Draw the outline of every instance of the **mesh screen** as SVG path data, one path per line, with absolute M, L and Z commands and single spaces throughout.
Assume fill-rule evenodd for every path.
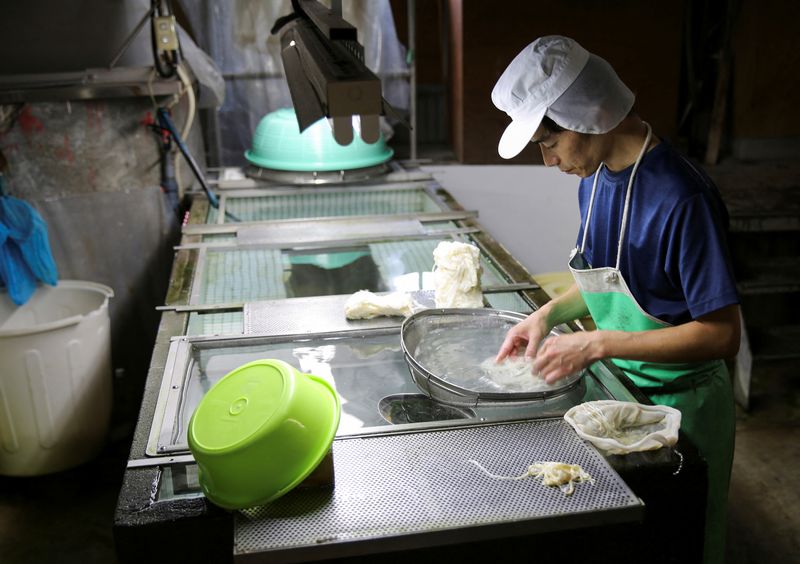
M 638 516 L 640 502 L 597 451 L 583 443 L 563 420 L 541 420 L 522 423 L 335 441 L 333 448 L 336 487 L 298 488 L 268 505 L 238 512 L 235 524 L 235 554 L 314 547 L 317 551 L 334 550 L 331 544 L 432 531 L 454 531 L 465 527 L 530 521 L 531 531 L 551 518 L 558 517 L 558 527 L 570 528 L 570 516 L 596 524 L 620 519 L 620 509 L 631 521 Z M 577 484 L 573 495 L 568 497 L 557 488 L 546 487 L 535 478 L 507 481 L 490 478 L 471 463 L 472 458 L 494 474 L 513 476 L 523 474 L 531 463 L 538 461 L 557 461 L 578 464 L 593 477 L 594 483 Z
M 242 311 L 230 311 L 232 312 L 212 313 L 200 313 L 194 312 L 190 313 L 186 335 L 223 335 L 242 334 L 244 331 L 244 316 Z
M 286 294 L 284 279 L 283 257 L 279 250 L 267 249 L 233 250 L 217 251 L 209 250 L 206 255 L 201 281 L 202 285 L 199 300 L 203 304 L 211 304 L 285 298 Z
M 422 190 L 377 190 L 373 192 L 321 191 L 317 193 L 308 193 L 236 198 L 228 197 L 226 201 L 226 209 L 243 221 L 262 221 L 266 220 L 359 215 L 390 215 L 394 214 L 438 212 L 441 208 Z M 207 223 L 216 223 L 218 218 L 218 210 L 210 207 Z

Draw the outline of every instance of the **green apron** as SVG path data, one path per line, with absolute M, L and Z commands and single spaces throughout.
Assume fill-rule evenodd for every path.
M 725 364 L 721 360 L 697 363 L 656 363 L 632 360 L 612 359 L 654 403 L 674 407 L 682 413 L 681 429 L 695 445 L 708 463 L 708 492 L 706 514 L 704 562 L 724 562 L 727 494 L 733 457 L 735 424 L 732 389 Z M 630 291 L 619 269 L 633 180 L 637 169 L 651 138 L 651 129 L 647 124 L 647 138 L 633 168 L 627 190 L 618 247 L 616 267 L 591 268 L 583 254 L 590 222 L 596 186 L 602 164 L 596 173 L 586 219 L 581 247 L 574 250 L 569 263 L 570 270 L 592 317 L 599 330 L 643 331 L 664 328 L 670 325 L 644 312 Z

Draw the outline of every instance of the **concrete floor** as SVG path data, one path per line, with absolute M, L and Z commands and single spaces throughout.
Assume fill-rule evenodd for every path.
M 800 474 L 797 470 L 800 459 L 800 443 L 797 439 L 800 425 L 800 381 L 790 367 L 757 367 L 754 377 L 751 412 L 739 414 L 729 508 L 728 564 L 748 564 L 800 562 Z M 119 440 L 109 444 L 99 457 L 82 467 L 54 475 L 28 479 L 0 478 L 0 562 L 7 564 L 42 562 L 113 564 L 116 560 L 111 526 L 128 450 L 127 440 Z

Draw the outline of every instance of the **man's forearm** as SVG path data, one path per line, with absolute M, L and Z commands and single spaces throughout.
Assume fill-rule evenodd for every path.
M 551 327 L 587 316 L 589 314 L 588 309 L 576 285 L 574 283 L 569 290 L 560 296 L 552 300 L 540 308 Z
M 654 330 L 633 332 L 623 331 L 598 331 L 593 335 L 592 356 L 596 358 L 615 358 L 667 363 L 676 362 L 699 362 L 733 357 L 738 350 L 740 334 L 738 306 L 730 306 L 691 322 L 672 327 Z

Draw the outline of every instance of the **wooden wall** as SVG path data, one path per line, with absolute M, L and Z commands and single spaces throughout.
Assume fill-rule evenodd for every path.
M 612 2 L 577 0 L 563 0 L 559 3 L 518 0 L 491 2 L 476 0 L 450 0 L 452 43 L 462 48 L 460 55 L 454 50 L 451 60 L 453 85 L 453 141 L 459 160 L 465 163 L 480 164 L 505 162 L 522 163 L 540 163 L 540 156 L 533 146 L 511 161 L 505 161 L 496 154 L 497 141 L 509 119 L 491 103 L 490 94 L 496 80 L 516 54 L 537 37 L 552 34 L 569 35 L 590 51 L 608 60 L 623 80 L 636 93 L 638 112 L 652 124 L 658 134 L 669 136 L 675 133 L 681 63 L 682 2 L 659 2 L 656 10 L 651 3 L 638 0 L 619 0 Z
M 733 35 L 733 85 L 731 118 L 732 122 L 731 133 L 734 138 L 775 138 L 798 137 L 800 133 L 800 30 L 800 2 L 783 0 L 742 0 Z
M 533 0 L 417 0 L 417 61 L 419 84 L 441 84 L 449 93 L 450 142 L 458 160 L 466 164 L 541 163 L 534 147 L 508 162 L 498 157 L 495 146 L 509 118 L 492 105 L 489 95 L 496 80 L 516 54 L 539 35 L 566 34 L 610 62 L 637 97 L 637 110 L 657 131 L 700 160 L 716 134 L 719 159 L 732 155 L 746 159 L 786 156 L 800 150 L 800 56 L 797 25 L 800 20 L 800 0 L 653 0 L 562 0 L 556 3 Z M 728 86 L 719 97 L 716 93 L 720 57 L 727 35 L 730 29 L 730 69 Z M 391 0 L 401 42 L 407 42 L 407 0 Z

